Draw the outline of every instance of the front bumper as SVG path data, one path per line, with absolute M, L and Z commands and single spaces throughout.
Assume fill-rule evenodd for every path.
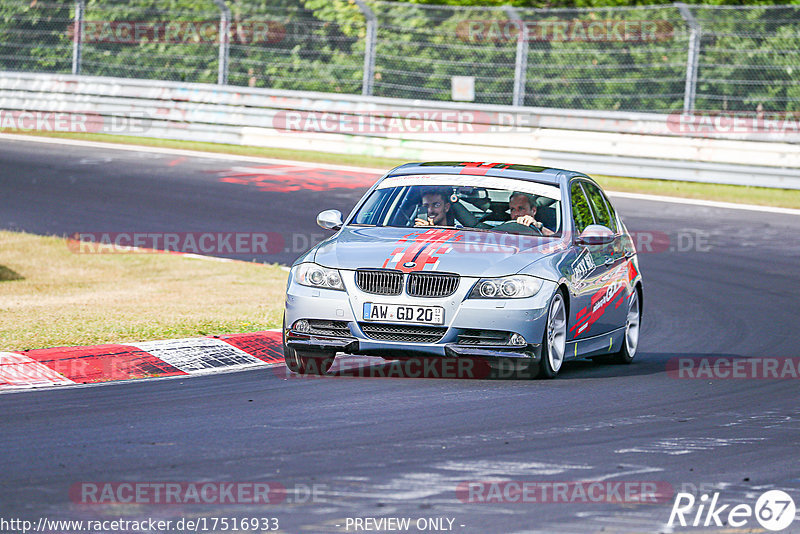
M 523 299 L 486 300 L 466 298 L 472 283 L 464 283 L 457 293 L 447 298 L 384 297 L 361 292 L 343 271 L 343 280 L 347 291 L 311 288 L 289 281 L 286 296 L 284 329 L 288 346 L 300 351 L 370 355 L 394 359 L 421 357 L 478 358 L 511 358 L 535 362 L 539 361 L 546 319 L 546 312 L 550 297 L 556 289 L 556 283 L 546 282 L 535 296 Z M 373 338 L 363 332 L 361 324 L 366 324 L 361 316 L 364 302 L 389 303 L 441 306 L 445 309 L 445 324 L 440 327 L 446 331 L 436 342 L 393 341 Z M 470 330 L 495 331 L 518 333 L 524 337 L 528 344 L 522 346 L 504 345 L 466 344 L 459 342 L 459 336 Z M 347 324 L 346 328 L 337 336 L 295 331 L 290 328 L 298 319 L 332 321 Z M 397 326 L 402 323 L 385 322 L 386 326 Z
M 529 344 L 525 347 L 493 346 L 473 346 L 453 344 L 449 344 L 445 346 L 445 355 L 448 357 L 476 357 L 489 359 L 502 358 L 511 358 L 530 361 L 532 363 L 538 363 L 541 358 L 541 344 Z
M 287 345 L 291 348 L 302 351 L 334 353 L 340 352 L 351 353 L 358 348 L 358 340 L 350 338 L 330 338 L 320 337 L 289 331 L 287 334 Z
M 316 336 L 289 330 L 287 334 L 287 344 L 290 348 L 304 352 L 335 354 L 340 353 L 358 355 L 367 355 L 382 356 L 389 359 L 401 359 L 419 357 L 478 358 L 488 359 L 509 358 L 524 360 L 538 364 L 541 356 L 541 344 L 529 344 L 525 346 L 493 345 L 468 345 L 455 343 L 439 344 L 418 344 L 403 342 L 386 342 L 374 344 L 373 340 L 344 337 L 337 338 Z

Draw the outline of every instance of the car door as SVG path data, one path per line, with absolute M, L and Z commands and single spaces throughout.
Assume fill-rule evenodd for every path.
M 614 240 L 599 251 L 599 260 L 603 262 L 606 272 L 602 280 L 605 291 L 599 298 L 601 315 L 598 320 L 602 325 L 602 330 L 609 331 L 624 326 L 627 310 L 623 303 L 626 293 L 626 287 L 628 280 L 628 270 L 622 233 L 618 224 L 616 214 L 607 198 L 595 184 L 583 180 L 582 186 L 591 207 L 595 223 L 608 227 L 614 234 Z
M 590 245 L 578 243 L 578 238 L 585 228 L 591 224 L 598 224 L 583 186 L 586 182 L 575 178 L 570 185 L 570 201 L 573 227 L 572 246 L 565 267 L 570 290 L 570 315 L 568 323 L 568 341 L 583 340 L 609 331 L 609 323 L 602 320 L 604 309 L 602 300 L 606 292 L 609 281 L 609 266 L 606 262 L 608 256 L 607 245 Z

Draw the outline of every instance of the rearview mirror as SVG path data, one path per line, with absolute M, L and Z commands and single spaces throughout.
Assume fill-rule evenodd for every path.
M 337 210 L 326 210 L 319 213 L 317 217 L 317 224 L 324 229 L 329 230 L 339 230 L 343 225 L 341 212 Z
M 576 241 L 578 244 L 593 245 L 604 245 L 612 242 L 615 237 L 613 232 L 608 227 L 601 225 L 594 224 L 587 226 L 577 239 Z

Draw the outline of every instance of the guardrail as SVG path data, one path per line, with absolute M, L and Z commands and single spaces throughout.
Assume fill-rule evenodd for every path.
M 800 189 L 800 133 L 797 119 L 768 123 L 759 118 L 718 115 L 666 115 L 620 112 L 578 111 L 426 101 L 131 79 L 9 72 L 0 72 L 0 128 L 66 129 L 182 140 L 200 141 L 425 160 L 509 161 L 574 169 L 593 174 Z M 72 118 L 59 125 L 49 124 L 42 114 L 56 112 Z

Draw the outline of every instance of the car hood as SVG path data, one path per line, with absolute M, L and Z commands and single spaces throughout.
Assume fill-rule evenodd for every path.
M 515 274 L 533 262 L 562 250 L 566 247 L 564 242 L 560 239 L 468 230 L 435 228 L 431 229 L 379 227 L 345 227 L 334 237 L 319 244 L 314 252 L 314 262 L 325 266 L 349 270 L 360 268 L 381 268 L 396 269 L 406 272 L 423 271 L 455 272 L 463 276 L 488 277 Z

